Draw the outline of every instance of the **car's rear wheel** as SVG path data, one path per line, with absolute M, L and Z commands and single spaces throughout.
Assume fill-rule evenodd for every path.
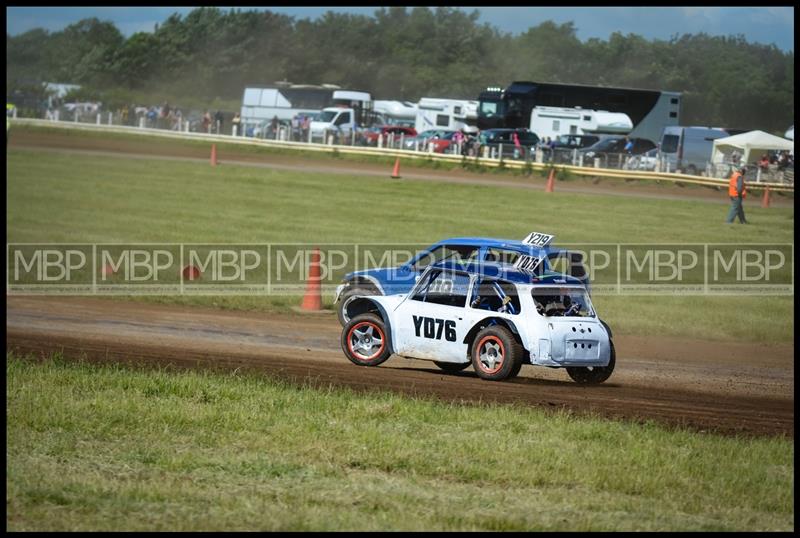
M 434 361 L 434 364 L 438 366 L 441 369 L 447 372 L 458 372 L 464 370 L 472 364 L 470 362 L 462 363 L 453 363 Z
M 607 366 L 603 367 L 567 367 L 567 374 L 576 382 L 582 384 L 600 384 L 607 380 L 613 372 L 615 367 L 615 350 L 613 341 L 609 340 L 611 351 L 609 362 Z
M 476 336 L 471 347 L 471 359 L 474 370 L 483 379 L 497 381 L 510 377 L 522 359 L 522 347 L 515 339 L 510 330 L 502 326 L 494 325 L 482 329 Z
M 386 361 L 391 354 L 389 345 L 388 336 L 383 320 L 377 315 L 369 313 L 356 316 L 345 325 L 341 334 L 341 346 L 348 359 L 355 364 L 361 366 L 376 366 Z

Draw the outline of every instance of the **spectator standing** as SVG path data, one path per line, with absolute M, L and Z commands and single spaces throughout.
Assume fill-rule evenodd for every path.
M 166 100 L 162 106 L 160 115 L 161 123 L 160 127 L 166 129 L 171 127 L 170 122 L 170 115 L 171 109 L 168 102 Z
M 633 141 L 629 139 L 626 135 L 625 140 L 625 144 L 623 150 L 625 154 L 629 155 L 629 156 L 633 154 L 634 145 Z
M 211 121 L 211 117 L 210 113 L 207 109 L 203 115 L 202 124 L 202 130 L 204 133 L 208 133 L 210 129 Z
M 278 122 L 278 118 L 276 114 L 271 121 L 270 124 L 270 130 L 271 138 L 273 139 L 277 139 Z
M 157 113 L 155 106 L 151 106 L 147 112 L 147 114 L 148 126 L 152 128 L 156 127 Z
M 514 158 L 517 159 L 521 157 L 523 150 L 519 138 L 518 134 L 515 130 L 512 134 L 512 140 L 514 144 Z
M 460 129 L 454 133 L 453 137 L 452 142 L 455 146 L 461 148 L 461 152 L 463 155 L 463 147 L 465 140 L 464 134 Z
M 303 141 L 308 141 L 308 134 L 310 126 L 310 116 L 306 115 L 303 115 L 302 120 L 301 129 L 302 133 Z
M 234 136 L 243 136 L 243 134 L 241 128 L 241 120 L 240 115 L 237 111 L 234 116 L 232 120 L 232 125 L 235 127 Z
M 788 167 L 790 163 L 790 159 L 789 152 L 784 150 L 781 153 L 778 159 L 778 169 L 782 171 Z
M 743 200 L 746 195 L 746 190 L 744 180 L 744 176 L 746 172 L 746 165 L 734 170 L 729 179 L 729 196 L 731 200 L 731 204 L 726 223 L 732 223 L 737 216 L 741 224 L 747 224 L 743 208 Z
M 223 113 L 218 109 L 214 116 L 216 133 L 219 134 L 224 131 L 224 118 Z
M 770 162 L 769 158 L 767 154 L 763 154 L 759 162 L 759 168 L 760 168 L 762 172 L 766 172 L 768 169 Z

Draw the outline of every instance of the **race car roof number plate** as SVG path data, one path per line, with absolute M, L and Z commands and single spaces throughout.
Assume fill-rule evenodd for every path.
M 552 235 L 536 232 L 532 232 L 521 242 L 528 244 L 536 246 L 543 247 L 547 245 L 553 240 L 554 236 Z
M 514 266 L 517 269 L 523 272 L 531 274 L 535 274 L 536 270 L 542 259 L 526 255 L 520 255 L 518 259 L 515 261 Z

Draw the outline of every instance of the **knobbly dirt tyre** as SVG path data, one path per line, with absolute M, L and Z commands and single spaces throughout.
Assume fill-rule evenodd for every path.
M 493 325 L 479 331 L 472 343 L 470 356 L 473 367 L 478 376 L 485 380 L 498 381 L 509 378 L 521 362 L 523 353 L 522 347 L 516 340 L 510 330 L 503 326 Z
M 391 355 L 388 336 L 383 320 L 380 316 L 370 313 L 366 313 L 353 317 L 343 328 L 340 341 L 342 349 L 349 360 L 358 366 L 377 366 L 387 360 Z
M 523 364 L 522 360 L 520 359 L 516 364 L 510 373 L 507 379 L 511 379 L 517 376 L 520 372 L 521 368 Z
M 613 372 L 615 365 L 615 350 L 613 341 L 609 340 L 611 350 L 610 359 L 608 365 L 604 367 L 567 367 L 567 374 L 576 382 L 582 384 L 600 384 L 607 380 Z

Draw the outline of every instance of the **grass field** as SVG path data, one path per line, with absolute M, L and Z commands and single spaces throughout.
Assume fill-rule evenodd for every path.
M 51 359 L 40 363 L 7 354 L 7 530 L 145 530 L 659 530 L 793 530 L 793 441 L 786 439 L 741 439 L 695 434 L 646 425 L 599 420 L 506 405 L 462 406 L 379 393 L 356 394 L 346 390 L 315 390 L 286 385 L 252 374 L 140 370 L 115 365 L 97 366 Z
M 793 243 L 793 208 L 762 208 L 750 203 L 747 209 L 752 226 L 727 226 L 722 222 L 728 207 L 704 202 L 561 193 L 549 195 L 529 190 L 495 186 L 465 185 L 278 170 L 228 165 L 214 168 L 204 164 L 122 157 L 90 157 L 10 148 L 7 153 L 7 241 L 12 242 L 218 242 L 223 243 L 268 242 L 334 243 L 339 242 L 398 242 L 428 244 L 449 236 L 523 237 L 531 230 L 545 230 L 555 234 L 559 243 L 700 243 L 704 242 Z M 793 334 L 793 297 L 622 297 L 599 294 L 594 301 L 600 313 L 618 331 L 635 334 L 666 334 L 701 338 L 790 342 Z M 144 300 L 205 304 L 254 310 L 287 310 L 299 300 L 295 297 L 170 297 L 151 297 Z

